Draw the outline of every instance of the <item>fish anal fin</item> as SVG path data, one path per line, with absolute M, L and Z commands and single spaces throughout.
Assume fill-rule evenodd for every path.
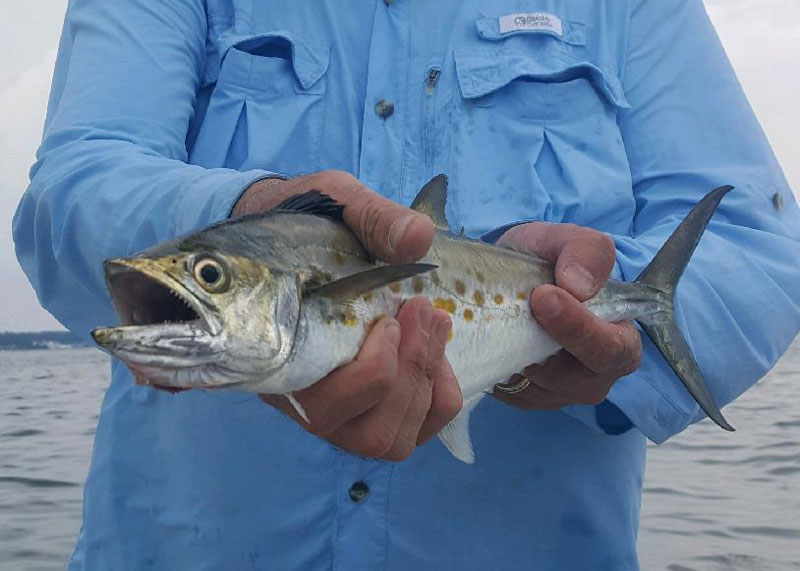
M 300 417 L 309 425 L 311 424 L 306 412 L 301 404 L 291 393 L 287 393 L 284 395 Z
M 417 263 L 407 263 L 381 266 L 348 276 L 308 290 L 304 293 L 304 297 L 316 296 L 328 298 L 335 301 L 346 301 L 372 290 L 437 268 L 435 264 Z
M 471 414 L 475 407 L 485 394 L 480 393 L 466 401 L 458 415 L 439 432 L 438 437 L 450 453 L 457 459 L 467 464 L 473 464 L 475 460 L 473 448 L 469 432 L 469 423 Z
M 448 183 L 447 177 L 443 174 L 439 174 L 426 183 L 419 192 L 411 205 L 411 209 L 429 216 L 437 228 L 444 230 L 449 230 L 449 226 L 446 218 L 446 207 Z

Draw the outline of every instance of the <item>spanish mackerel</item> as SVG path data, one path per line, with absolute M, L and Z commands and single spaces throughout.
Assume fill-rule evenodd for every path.
M 387 265 L 374 261 L 342 221 L 343 206 L 316 190 L 291 198 L 269 212 L 223 221 L 200 231 L 161 243 L 130 258 L 109 260 L 104 263 L 107 285 L 122 325 L 92 331 L 94 340 L 133 370 L 138 382 L 174 389 L 231 389 L 287 396 L 302 416 L 306 416 L 291 393 L 309 386 L 355 357 L 372 324 L 385 315 L 395 315 L 404 300 L 421 295 L 451 315 L 453 326 L 446 352 L 465 399 L 461 412 L 438 436 L 457 459 L 472 464 L 474 456 L 468 430 L 470 413 L 488 392 L 531 364 L 543 362 L 561 348 L 533 319 L 528 301 L 535 286 L 554 283 L 553 266 L 536 257 L 450 233 L 445 216 L 447 178 L 440 174 L 423 187 L 411 207 L 430 216 L 437 229 L 430 251 L 420 263 Z M 722 428 L 733 430 L 716 406 L 691 352 L 673 319 L 673 299 L 676 285 L 719 202 L 732 187 L 724 186 L 711 191 L 694 207 L 634 283 L 609 280 L 601 291 L 584 304 L 591 312 L 608 321 L 637 320 L 705 413 Z

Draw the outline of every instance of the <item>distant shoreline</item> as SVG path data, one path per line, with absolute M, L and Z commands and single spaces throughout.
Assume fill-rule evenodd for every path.
M 43 331 L 39 332 L 0 332 L 0 351 L 23 350 L 41 350 L 71 348 L 92 347 L 93 345 L 82 339 L 67 331 Z

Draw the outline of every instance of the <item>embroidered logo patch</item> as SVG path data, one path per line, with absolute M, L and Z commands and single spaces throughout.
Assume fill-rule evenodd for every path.
M 563 28 L 561 19 L 557 16 L 549 13 L 540 12 L 538 13 L 521 13 L 511 14 L 499 17 L 499 30 L 501 34 L 523 30 L 537 30 L 550 32 L 559 36 L 563 36 Z

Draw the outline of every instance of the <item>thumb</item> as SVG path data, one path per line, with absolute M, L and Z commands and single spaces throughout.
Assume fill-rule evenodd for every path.
M 422 258 L 427 252 L 432 242 L 434 231 L 432 222 L 426 215 L 417 213 L 383 198 L 367 190 L 350 201 L 344 211 L 345 223 L 357 236 L 371 254 L 387 262 L 394 263 L 410 262 Z

